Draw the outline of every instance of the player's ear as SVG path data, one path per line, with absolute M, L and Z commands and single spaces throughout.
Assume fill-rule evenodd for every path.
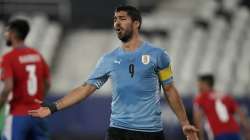
M 139 21 L 134 21 L 134 23 L 133 23 L 135 28 L 138 29 L 139 29 L 140 23 Z
M 140 24 L 140 22 L 136 20 L 135 19 L 134 24 L 136 27 L 137 28 L 139 28 Z

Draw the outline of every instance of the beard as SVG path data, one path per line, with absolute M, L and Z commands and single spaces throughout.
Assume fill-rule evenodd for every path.
M 118 38 L 124 43 L 128 42 L 132 37 L 133 34 L 131 30 L 125 30 L 123 34 L 121 30 L 119 33 L 117 33 Z
M 7 39 L 6 41 L 6 45 L 7 47 L 11 47 L 12 45 L 12 44 L 11 40 Z

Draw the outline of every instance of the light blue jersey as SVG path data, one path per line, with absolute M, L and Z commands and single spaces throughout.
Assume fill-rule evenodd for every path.
M 173 80 L 169 57 L 166 52 L 162 49 L 155 47 L 151 44 L 147 42 L 143 42 L 134 52 L 127 52 L 122 48 L 120 47 L 105 55 L 100 59 L 95 69 L 86 82 L 89 84 L 95 85 L 99 89 L 110 77 L 112 82 L 112 104 L 111 106 L 112 110 L 110 122 L 110 127 L 113 127 L 131 130 L 150 132 L 160 131 L 163 129 L 162 124 L 161 118 L 160 101 L 160 83 L 164 85 L 171 83 Z

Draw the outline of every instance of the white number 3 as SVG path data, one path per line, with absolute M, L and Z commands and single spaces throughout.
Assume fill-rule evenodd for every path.
M 37 83 L 36 70 L 36 66 L 34 65 L 27 65 L 26 67 L 26 71 L 27 71 L 29 75 L 28 76 L 27 85 L 28 93 L 30 96 L 34 96 L 36 94 L 37 90 Z
M 220 121 L 224 123 L 228 122 L 229 118 L 229 116 L 228 111 L 226 107 L 222 102 L 220 99 L 217 99 L 215 102 L 215 107 L 217 115 Z

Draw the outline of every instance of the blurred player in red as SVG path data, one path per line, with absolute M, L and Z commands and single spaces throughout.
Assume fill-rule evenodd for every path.
M 244 131 L 249 133 L 249 120 L 247 120 L 247 117 L 240 108 L 236 101 L 231 97 L 227 95 L 221 95 L 217 94 L 213 87 L 214 85 L 214 79 L 213 75 L 202 75 L 198 77 L 198 87 L 199 93 L 196 97 L 194 101 L 194 116 L 196 127 L 200 129 L 200 139 L 203 140 L 204 136 L 202 129 L 202 122 L 206 122 L 208 137 L 211 140 L 240 140 L 240 126 L 236 120 L 234 115 L 237 115 L 242 126 Z
M 10 102 L 10 115 L 6 118 L 4 130 L 2 138 L 4 140 L 25 140 L 29 139 L 36 140 L 48 140 L 48 135 L 46 127 L 44 120 L 37 118 L 32 117 L 27 114 L 28 110 L 32 109 L 39 108 L 38 104 L 33 101 L 36 99 L 43 100 L 44 96 L 48 89 L 50 84 L 50 78 L 48 65 L 46 63 L 40 53 L 33 49 L 26 46 L 24 41 L 29 32 L 30 27 L 27 21 L 18 19 L 12 21 L 8 24 L 7 29 L 5 34 L 7 46 L 13 47 L 11 51 L 2 57 L 2 79 L 4 83 L 4 88 L 1 94 L 0 99 L 0 109 L 5 104 L 10 93 L 12 92 L 13 96 Z

